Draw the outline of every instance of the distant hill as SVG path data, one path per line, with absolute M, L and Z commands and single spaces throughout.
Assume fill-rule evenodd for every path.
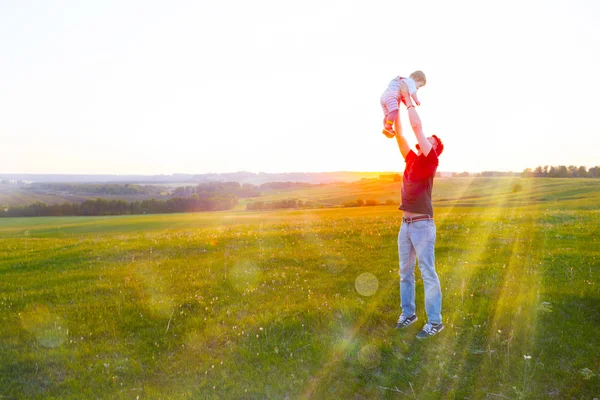
M 269 182 L 302 182 L 315 184 L 337 182 L 350 182 L 366 178 L 377 178 L 383 174 L 391 174 L 395 172 L 352 172 L 348 171 L 311 173 L 307 172 L 275 173 L 256 173 L 242 171 L 233 173 L 187 174 L 157 175 L 86 175 L 64 174 L 0 174 L 0 180 L 14 181 L 54 183 L 127 183 L 150 184 L 185 183 L 190 184 L 215 181 L 247 183 L 258 185 Z

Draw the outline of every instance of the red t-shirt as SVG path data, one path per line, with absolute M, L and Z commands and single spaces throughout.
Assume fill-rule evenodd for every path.
M 432 193 L 433 181 L 439 162 L 437 152 L 432 148 L 427 156 L 421 154 L 418 156 L 411 150 L 407 155 L 405 160 L 406 164 L 404 172 L 401 193 L 402 197 L 402 201 L 399 208 L 401 210 L 433 216 L 432 198 L 431 200 Z

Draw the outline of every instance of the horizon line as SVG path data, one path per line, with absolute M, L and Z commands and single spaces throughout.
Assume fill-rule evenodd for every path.
M 68 173 L 64 172 L 56 173 L 49 173 L 43 172 L 37 173 L 25 172 L 0 172 L 0 178 L 4 175 L 41 175 L 50 176 L 48 175 L 59 176 L 168 176 L 175 176 L 188 175 L 192 176 L 203 175 L 219 175 L 242 174 L 251 174 L 255 175 L 268 174 L 274 175 L 283 174 L 323 174 L 346 173 L 362 173 L 366 174 L 387 173 L 401 173 L 401 170 L 391 171 L 381 170 L 377 171 L 351 170 L 337 170 L 335 171 L 298 171 L 276 172 L 269 172 L 261 171 L 257 172 L 247 171 L 223 172 L 181 173 L 183 172 L 146 174 L 142 173 Z M 467 170 L 455 171 L 437 171 L 443 173 L 452 173 L 461 172 L 476 173 L 489 172 L 512 173 L 520 173 L 524 171 L 502 170 L 489 170 L 471 171 Z

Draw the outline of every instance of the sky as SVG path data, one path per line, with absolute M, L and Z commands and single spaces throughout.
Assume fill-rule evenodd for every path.
M 426 135 L 435 134 L 444 140 L 445 150 L 440 159 L 439 171 L 520 171 L 540 165 L 600 166 L 600 2 L 595 0 L 413 1 L 283 0 L 159 1 L 41 1 L 1 0 L 0 5 L 0 173 L 151 174 L 237 172 L 403 171 L 404 164 L 396 143 L 381 134 L 383 114 L 378 100 L 392 78 L 421 69 L 427 75 L 427 85 L 419 90 L 421 106 L 417 108 Z M 400 111 L 405 135 L 413 147 L 416 142 L 404 108 Z

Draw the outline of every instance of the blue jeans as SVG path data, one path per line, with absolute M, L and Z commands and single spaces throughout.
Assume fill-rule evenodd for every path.
M 415 314 L 416 310 L 415 301 L 415 281 L 414 268 L 418 259 L 424 285 L 425 299 L 425 308 L 429 324 L 437 324 L 442 322 L 441 309 L 442 297 L 440 283 L 435 268 L 435 256 L 434 252 L 436 237 L 436 228 L 433 220 L 422 220 L 410 223 L 403 222 L 398 235 L 398 247 L 400 262 L 400 292 L 402 313 L 402 317 L 409 317 Z

